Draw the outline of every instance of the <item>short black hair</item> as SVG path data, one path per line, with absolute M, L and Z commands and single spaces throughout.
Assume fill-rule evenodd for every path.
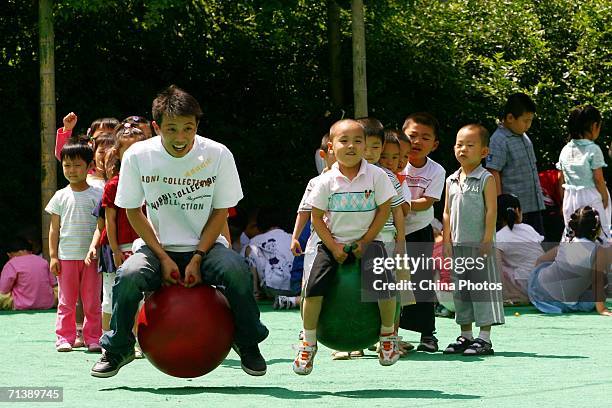
M 60 153 L 60 160 L 63 162 L 65 158 L 77 159 L 78 158 L 84 160 L 88 164 L 92 162 L 94 158 L 94 152 L 92 148 L 86 144 L 74 143 L 72 144 L 65 144 Z
M 154 100 L 152 106 L 152 115 L 157 124 L 161 125 L 164 113 L 165 114 L 170 117 L 183 116 L 195 116 L 196 122 L 199 122 L 203 114 L 200 105 L 194 97 L 182 89 L 174 85 L 170 85 L 169 87 L 160 92 Z
M 115 128 L 119 123 L 117 119 L 113 117 L 107 117 L 105 118 L 99 118 L 93 121 L 87 131 L 87 134 L 90 138 L 98 129 L 106 129 L 111 130 Z
M 384 145 L 384 127 L 382 123 L 377 119 L 373 117 L 362 117 L 355 120 L 360 123 L 364 128 L 366 138 L 369 137 L 378 137 Z
M 471 123 L 462 127 L 459 131 L 460 132 L 465 129 L 468 130 L 466 129 L 474 130 L 478 132 L 482 147 L 488 147 L 489 145 L 489 140 L 490 136 L 489 132 L 482 124 L 476 123 Z
M 329 136 L 329 141 L 333 143 L 334 135 L 334 130 L 338 127 L 343 125 L 344 124 L 356 124 L 363 132 L 363 134 L 364 140 L 366 136 L 364 127 L 359 121 L 352 119 L 347 118 L 345 119 L 341 119 L 337 121 L 330 127 Z
M 320 149 L 327 153 L 328 151 L 328 143 L 330 139 L 329 134 L 330 133 L 326 133 L 322 138 L 321 140 Z
M 526 113 L 536 113 L 536 104 L 527 94 L 519 92 L 510 95 L 507 99 L 506 103 L 504 107 L 503 115 L 502 119 L 506 118 L 508 114 L 512 114 L 515 119 Z
M 403 133 L 397 129 L 385 129 L 384 134 L 385 140 L 385 144 L 388 143 L 400 145 L 399 141 L 400 137 Z M 408 138 L 404 135 L 404 137 Z M 410 144 L 409 140 L 408 141 Z
M 9 241 L 6 250 L 7 253 L 17 252 L 21 250 L 32 251 L 32 243 L 30 242 L 26 239 L 20 236 L 16 236 Z
M 431 128 L 433 132 L 435 140 L 439 140 L 439 133 L 440 125 L 437 119 L 431 114 L 427 112 L 417 112 L 412 114 L 411 114 L 406 118 L 402 127 L 402 132 L 405 132 L 411 122 L 417 123 Z

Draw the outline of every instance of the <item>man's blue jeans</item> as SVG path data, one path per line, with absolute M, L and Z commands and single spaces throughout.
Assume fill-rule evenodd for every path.
M 203 283 L 221 287 L 230 305 L 235 325 L 235 342 L 239 347 L 257 344 L 267 338 L 268 330 L 260 321 L 260 312 L 253 296 L 253 288 L 252 277 L 245 260 L 236 253 L 217 243 L 210 250 L 200 265 Z M 139 303 L 143 297 L 143 293 L 158 290 L 162 284 L 161 264 L 159 260 L 147 246 L 143 246 L 119 267 L 113 289 L 113 304 L 110 331 L 101 337 L 100 344 L 107 351 L 114 354 L 126 354 L 132 352 L 136 341 L 132 330 Z M 182 273 L 193 256 L 192 252 L 179 253 L 175 252 L 168 252 L 169 256 L 174 260 Z

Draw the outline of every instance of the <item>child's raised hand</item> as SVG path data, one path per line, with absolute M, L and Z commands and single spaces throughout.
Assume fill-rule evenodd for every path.
M 51 258 L 50 263 L 50 269 L 54 276 L 59 276 L 61 273 L 61 269 L 60 265 L 59 260 L 58 258 Z
M 348 255 L 348 253 L 344 251 L 344 244 L 339 243 L 335 242 L 332 251 L 334 258 L 339 264 L 341 264 L 347 259 Z
M 63 119 L 63 123 L 64 131 L 71 131 L 76 125 L 78 119 L 77 115 L 73 112 L 68 113 Z
M 294 256 L 299 256 L 303 255 L 303 252 L 300 244 L 298 240 L 293 238 L 292 239 L 292 240 L 290 248 Z

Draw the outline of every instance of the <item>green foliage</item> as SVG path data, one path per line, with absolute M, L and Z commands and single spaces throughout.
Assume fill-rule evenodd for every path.
M 199 99 L 206 113 L 199 132 L 228 145 L 236 157 L 248 205 L 280 204 L 294 209 L 308 179 L 314 175 L 313 151 L 331 122 L 343 114 L 333 110 L 329 96 L 329 64 L 325 0 L 57 0 L 55 6 L 57 125 L 69 110 L 79 113 L 78 130 L 84 131 L 93 119 L 104 116 L 150 115 L 150 103 L 158 91 L 172 82 L 187 89 Z M 606 0 L 576 2 L 569 0 L 409 0 L 366 0 L 366 29 L 369 112 L 390 126 L 400 126 L 406 114 L 422 109 L 434 113 L 443 125 L 442 144 L 434 156 L 450 171 L 457 167 L 451 148 L 457 128 L 468 121 L 481 121 L 492 131 L 506 95 L 517 90 L 532 94 L 538 105 L 538 117 L 530 132 L 542 167 L 555 162 L 565 138 L 564 124 L 570 107 L 580 103 L 593 103 L 609 118 L 612 113 L 612 27 L 612 4 Z M 0 8 L 1 112 L 8 124 L 0 148 L 18 160 L 0 162 L 3 178 L 1 212 L 14 220 L 0 227 L 0 242 L 20 223 L 38 222 L 39 149 L 37 40 L 36 11 L 32 2 L 9 0 L 6 7 Z M 341 15 L 342 59 L 345 101 L 352 101 L 350 0 L 339 0 Z M 353 110 L 349 104 L 342 109 L 350 115 Z

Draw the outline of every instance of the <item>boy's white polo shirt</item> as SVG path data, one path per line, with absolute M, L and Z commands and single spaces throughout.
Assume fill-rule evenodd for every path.
M 327 225 L 335 241 L 342 243 L 351 243 L 361 238 L 368 230 L 374 219 L 377 207 L 383 204 L 396 195 L 396 191 L 384 170 L 368 163 L 363 158 L 357 176 L 351 181 L 339 171 L 338 163 L 335 163 L 329 171 L 321 175 L 308 198 L 308 204 L 315 208 L 325 211 L 328 219 Z M 376 239 L 381 240 L 380 231 Z

